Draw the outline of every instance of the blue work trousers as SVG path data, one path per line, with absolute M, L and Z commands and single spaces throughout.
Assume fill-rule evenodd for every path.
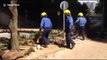
M 77 29 L 76 34 L 75 32 L 76 36 L 77 38 L 79 34 L 80 35 L 81 35 L 84 40 L 85 30 L 85 26 L 79 26 Z
M 48 45 L 49 43 L 48 37 L 50 32 L 51 28 L 45 28 L 42 34 L 42 38 L 43 42 L 44 45 Z
M 70 47 L 70 43 L 73 44 L 75 44 L 73 40 L 71 38 L 71 29 L 68 29 L 64 32 L 66 32 L 66 41 L 67 47 Z

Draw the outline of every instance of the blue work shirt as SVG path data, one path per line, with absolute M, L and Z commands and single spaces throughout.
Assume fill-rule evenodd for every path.
M 81 26 L 85 26 L 85 25 L 87 21 L 85 18 L 86 17 L 78 17 L 77 21 L 76 19 L 76 23 L 77 23 Z
M 52 24 L 50 19 L 48 17 L 44 17 L 41 19 L 40 28 L 52 28 Z
M 66 16 L 65 27 L 66 31 L 68 29 L 72 29 L 72 28 L 74 25 L 73 18 L 70 16 Z

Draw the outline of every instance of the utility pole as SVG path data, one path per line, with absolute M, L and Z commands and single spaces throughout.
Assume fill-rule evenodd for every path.
M 63 1 L 60 3 L 60 7 L 63 11 L 63 33 L 64 31 L 65 29 L 65 17 L 64 10 L 68 9 L 68 5 L 69 6 L 67 1 Z M 63 34 L 63 38 L 65 39 L 65 34 L 64 32 Z
M 65 29 L 65 17 L 64 10 L 69 9 L 68 8 L 68 6 L 69 6 L 67 1 L 62 1 L 60 4 L 60 9 L 62 9 L 63 11 L 63 32 Z

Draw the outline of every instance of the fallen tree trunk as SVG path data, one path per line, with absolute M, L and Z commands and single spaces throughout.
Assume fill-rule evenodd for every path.
M 27 29 L 25 28 L 21 29 L 23 28 L 18 28 L 18 30 L 16 31 L 21 32 L 36 32 L 40 30 L 38 29 Z M 8 29 L 0 29 L 0 32 L 10 32 L 10 30 Z

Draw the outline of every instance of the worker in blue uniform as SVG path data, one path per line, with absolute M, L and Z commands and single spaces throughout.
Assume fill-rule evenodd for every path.
M 78 17 L 75 23 L 76 25 L 77 23 L 78 27 L 76 32 L 76 36 L 77 38 L 80 32 L 81 37 L 82 36 L 81 40 L 84 40 L 85 38 L 85 26 L 87 21 L 85 17 L 84 17 L 82 12 L 79 12 L 78 15 Z
M 43 29 L 44 29 L 42 33 L 42 40 L 45 48 L 46 47 L 50 44 L 48 43 L 50 43 L 48 39 L 48 36 L 50 32 L 52 27 L 52 23 L 50 19 L 50 18 L 47 17 L 47 13 L 46 12 L 42 12 L 41 14 L 42 20 L 41 18 L 40 29 L 40 33 L 42 28 Z
M 68 10 L 64 10 L 65 18 L 66 18 L 65 23 L 65 27 L 66 39 L 67 48 L 71 48 L 71 49 L 75 46 L 75 42 L 72 40 L 71 35 L 72 30 L 74 25 L 73 18 L 72 18 L 70 10 L 66 9 Z

